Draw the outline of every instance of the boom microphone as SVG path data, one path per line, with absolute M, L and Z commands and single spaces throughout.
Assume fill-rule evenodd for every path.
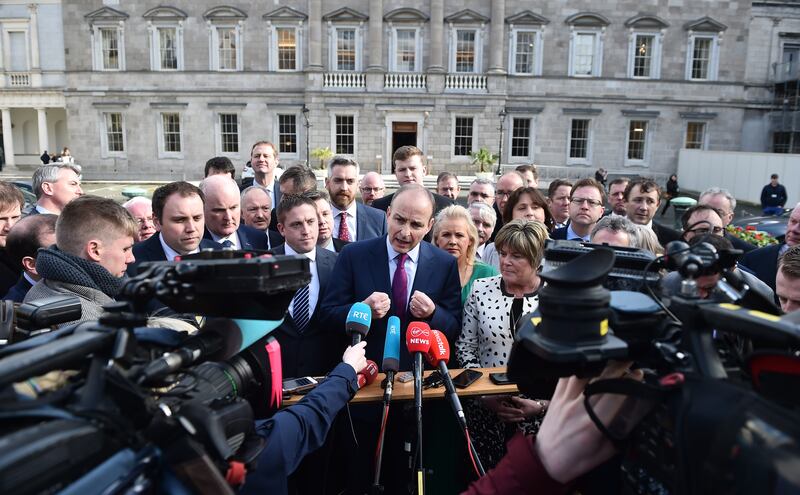
M 346 333 L 352 337 L 352 345 L 354 346 L 360 342 L 367 334 L 371 325 L 372 311 L 370 307 L 366 303 L 358 302 L 352 305 L 346 320 Z
M 414 388 L 414 402 L 416 412 L 417 432 L 417 458 L 418 462 L 417 471 L 417 483 L 420 488 L 419 493 L 424 492 L 424 471 L 422 459 L 422 379 L 423 355 L 427 353 L 431 345 L 430 336 L 430 327 L 427 323 L 415 321 L 410 323 L 407 329 L 406 336 L 406 342 L 409 353 L 411 353 L 414 359 L 413 364 Z
M 357 378 L 359 389 L 370 384 L 374 382 L 378 375 L 378 367 L 376 363 L 371 360 L 367 360 L 367 365 L 362 371 L 357 374 Z

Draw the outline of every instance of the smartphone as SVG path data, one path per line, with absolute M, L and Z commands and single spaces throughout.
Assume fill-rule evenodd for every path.
M 497 385 L 505 385 L 514 384 L 515 382 L 509 379 L 506 373 L 490 373 L 489 377 L 492 382 Z
M 300 377 L 302 378 L 287 379 L 283 381 L 282 388 L 284 394 L 290 394 L 303 392 L 313 388 L 319 383 L 314 377 Z
M 453 383 L 456 388 L 466 388 L 480 378 L 483 374 L 482 372 L 470 369 L 466 369 L 461 373 L 453 378 Z

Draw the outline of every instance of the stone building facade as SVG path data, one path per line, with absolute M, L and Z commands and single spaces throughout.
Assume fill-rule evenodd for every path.
M 306 161 L 308 150 L 325 147 L 357 158 L 364 170 L 391 171 L 390 155 L 399 144 L 417 144 L 428 157 L 431 172 L 475 173 L 468 154 L 482 146 L 502 155 L 502 164 L 538 163 L 549 176 L 583 176 L 601 166 L 616 173 L 663 177 L 675 170 L 679 149 L 770 151 L 771 65 L 781 51 L 773 44 L 778 34 L 769 13 L 759 17 L 759 3 L 722 0 L 571 0 L 566 2 L 409 0 L 401 4 L 379 0 L 229 1 L 222 5 L 206 1 L 134 2 L 75 0 L 63 4 L 67 112 L 70 145 L 90 176 L 135 179 L 199 178 L 207 157 L 228 155 L 239 168 L 247 161 L 251 144 L 262 138 L 279 143 L 282 164 Z M 779 2 L 788 17 L 796 16 L 794 2 Z

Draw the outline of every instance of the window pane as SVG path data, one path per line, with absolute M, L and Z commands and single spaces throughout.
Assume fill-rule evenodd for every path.
M 651 65 L 655 38 L 651 35 L 637 35 L 636 37 L 634 58 L 633 77 L 651 77 Z
M 159 42 L 160 66 L 161 69 L 177 69 L 178 67 L 176 41 L 177 37 L 175 28 L 158 28 Z
M 775 132 L 773 136 L 773 153 L 789 153 L 796 154 L 800 153 L 800 132 Z
M 516 157 L 529 157 L 529 146 L 531 134 L 531 119 L 517 119 L 513 119 L 511 149 L 511 156 Z
M 687 125 L 685 148 L 690 149 L 703 149 L 704 145 L 705 123 L 699 122 L 689 122 Z
M 629 128 L 628 150 L 627 157 L 631 160 L 644 160 L 645 156 L 645 152 L 646 138 L 648 122 L 646 121 L 631 121 Z
M 356 71 L 356 32 L 352 29 L 337 29 L 337 50 L 336 54 L 337 60 L 337 70 L 344 71 Z
M 278 48 L 278 70 L 296 70 L 296 32 L 294 28 L 276 28 Z
M 219 56 L 219 70 L 236 70 L 237 66 L 237 45 L 236 32 L 235 28 L 217 28 Z
M 411 72 L 415 71 L 416 49 L 416 30 L 397 30 L 396 69 L 400 72 Z
M 694 38 L 691 79 L 707 79 L 710 60 L 712 42 L 712 38 Z
M 340 154 L 353 155 L 354 153 L 355 130 L 354 125 L 354 116 L 340 116 L 338 115 L 335 117 L 336 133 L 335 137 L 336 141 L 335 146 L 336 148 L 335 153 Z
M 575 38 L 573 52 L 574 56 L 573 63 L 573 71 L 575 75 L 592 75 L 593 71 L 595 52 L 596 34 L 577 34 Z
M 106 127 L 107 147 L 109 152 L 124 152 L 124 147 L 122 123 L 122 115 L 119 113 L 106 113 Z
M 575 158 L 586 159 L 588 156 L 589 129 L 590 121 L 586 119 L 573 119 L 571 123 L 570 146 L 570 158 Z
M 162 122 L 164 151 L 167 152 L 173 152 L 177 153 L 181 152 L 181 141 L 180 118 L 179 114 L 175 113 L 164 113 L 162 116 Z
M 26 33 L 13 31 L 8 33 L 10 59 L 9 70 L 14 71 L 25 71 L 29 70 L 27 52 Z
M 454 144 L 454 150 L 453 154 L 456 156 L 467 156 L 472 152 L 473 146 L 473 117 L 455 117 Z
M 475 72 L 475 48 L 476 32 L 473 30 L 457 30 L 456 53 L 456 72 Z
M 296 117 L 295 115 L 278 115 L 279 133 L 279 153 L 297 153 Z
M 238 114 L 219 114 L 220 124 L 221 148 L 222 153 L 239 153 L 239 133 Z
M 515 54 L 515 72 L 521 74 L 533 74 L 534 70 L 534 53 L 536 32 L 518 32 L 516 37 Z
M 103 66 L 104 69 L 119 69 L 119 45 L 118 30 L 115 28 L 100 28 L 101 39 L 101 43 Z

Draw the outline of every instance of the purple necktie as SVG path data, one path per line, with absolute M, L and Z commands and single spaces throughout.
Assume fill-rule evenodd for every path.
M 394 308 L 395 315 L 403 321 L 406 319 L 406 312 L 408 285 L 407 275 L 404 269 L 404 264 L 408 256 L 405 252 L 396 256 L 397 264 L 392 283 L 392 305 Z

